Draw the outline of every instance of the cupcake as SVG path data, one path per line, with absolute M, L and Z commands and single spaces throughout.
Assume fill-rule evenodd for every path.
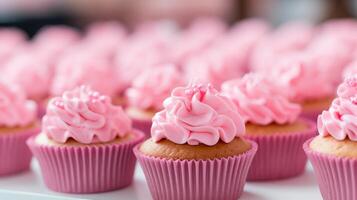
M 149 136 L 152 122 L 152 118 L 156 112 L 162 109 L 162 101 L 169 96 L 172 89 L 177 86 L 181 85 L 183 81 L 180 73 L 174 65 L 165 65 L 156 67 L 152 69 L 148 69 L 143 72 L 134 79 L 131 87 L 127 89 L 126 94 L 127 101 L 127 105 L 126 112 L 133 121 L 133 126 L 138 129 L 141 130 Z
M 41 117 L 44 113 L 47 100 L 52 79 L 52 74 L 47 62 L 42 59 L 35 54 L 30 52 L 25 52 L 23 51 L 14 56 L 6 63 L 1 71 L 2 75 L 0 79 L 9 84 L 13 84 L 19 87 L 25 93 L 28 98 L 34 101 L 38 104 L 38 115 Z
M 247 74 L 241 79 L 236 79 L 225 82 L 222 86 L 222 93 L 232 100 L 238 108 L 238 111 L 246 123 L 246 131 L 245 138 L 255 141 L 258 145 L 259 149 L 252 163 L 247 179 L 251 181 L 281 179 L 295 176 L 300 174 L 304 171 L 307 159 L 301 147 L 305 141 L 315 135 L 316 127 L 313 122 L 302 118 L 298 118 L 301 110 L 300 105 L 289 102 L 285 96 L 280 93 L 280 89 L 272 83 L 261 76 L 256 74 Z
M 356 135 L 357 131 L 356 127 L 357 107 L 357 74 L 346 78 L 342 84 L 338 87 L 337 96 L 333 101 L 329 109 L 323 112 L 318 118 L 318 129 L 319 135 L 308 141 L 304 144 L 304 149 L 308 157 L 312 164 L 320 189 L 323 199 L 328 200 L 337 200 L 335 199 L 352 200 L 357 199 L 357 194 L 355 191 L 355 187 L 357 183 L 357 178 L 356 174 L 357 168 L 357 139 Z
M 41 133 L 28 139 L 27 143 L 35 157 L 38 161 L 41 169 L 45 184 L 52 190 L 59 192 L 72 193 L 90 193 L 103 192 L 122 188 L 131 184 L 136 161 L 132 149 L 137 144 L 142 141 L 144 136 L 142 132 L 131 128 L 131 121 L 124 112 L 121 107 L 112 105 L 110 98 L 95 91 L 86 86 L 83 86 L 66 92 L 61 96 L 51 99 L 48 105 L 46 115 L 43 117 Z
M 39 131 L 39 125 L 36 118 L 36 103 L 30 100 L 26 100 L 25 95 L 22 91 L 15 87 L 0 82 L 0 99 L 1 103 L 0 108 L 0 161 L 0 175 L 5 175 L 17 173 L 29 169 L 30 162 L 32 156 L 30 151 L 26 145 L 26 141 L 29 137 L 38 133 Z
M 154 116 L 151 131 L 151 138 L 133 148 L 134 152 L 144 172 L 151 193 L 154 200 L 167 199 L 175 200 L 182 199 L 204 199 L 208 200 L 215 199 L 236 200 L 242 193 L 249 167 L 257 149 L 256 143 L 241 138 L 245 131 L 244 124 L 234 105 L 229 99 L 222 95 L 210 85 L 192 84 L 186 87 L 178 87 L 173 90 L 170 97 L 163 102 L 164 108 Z
M 305 53 L 301 53 L 293 55 L 281 59 L 280 63 L 268 73 L 264 74 L 277 84 L 288 98 L 292 101 L 301 105 L 302 109 L 301 114 L 303 117 L 311 119 L 315 121 L 319 113 L 323 110 L 329 107 L 330 104 L 335 95 L 336 86 L 335 80 L 326 74 L 335 73 L 331 67 L 329 71 L 320 64 L 319 67 L 315 58 Z

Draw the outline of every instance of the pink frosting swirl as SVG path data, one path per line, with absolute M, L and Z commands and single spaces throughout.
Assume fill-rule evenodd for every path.
M 26 99 L 25 95 L 22 91 L 15 87 L 0 82 L 0 127 L 13 127 L 26 126 L 36 121 L 37 108 L 35 102 Z
M 110 97 L 102 95 L 86 86 L 82 86 L 73 90 L 65 92 L 62 96 L 51 99 L 48 105 L 46 114 L 43 118 L 43 123 L 42 128 L 44 133 L 51 139 L 60 143 L 65 143 L 70 137 L 78 142 L 86 144 L 102 142 L 108 142 L 113 140 L 117 137 L 123 137 L 131 131 L 131 121 L 124 112 L 121 107 L 112 105 Z
M 158 141 L 165 138 L 175 143 L 180 144 L 188 143 L 190 145 L 197 145 L 200 143 L 211 146 L 215 145 L 220 140 L 226 143 L 231 142 L 235 137 L 239 137 L 245 133 L 245 127 L 244 122 L 236 109 L 235 104 L 226 97 L 222 95 L 210 85 L 202 85 L 192 84 L 186 87 L 178 87 L 173 90 L 170 97 L 164 101 L 164 109 L 156 114 L 153 118 L 153 124 L 151 130 L 152 138 L 156 141 Z
M 225 82 L 222 86 L 222 93 L 229 97 L 237 106 L 239 112 L 246 122 L 253 122 L 251 123 L 266 125 L 274 122 L 280 124 L 291 123 L 295 121 L 300 113 L 301 109 L 299 105 L 289 102 L 287 98 L 280 93 L 280 89 L 271 82 L 256 74 L 247 74 L 241 79 L 236 79 Z
M 182 81 L 181 75 L 174 65 L 163 65 L 165 66 L 156 67 L 152 69 L 147 69 L 133 80 L 132 87 L 126 90 L 126 96 L 128 100 L 129 106 L 131 106 L 146 110 L 147 109 L 153 108 L 156 110 L 162 109 L 162 103 L 170 94 L 171 90 L 177 86 L 181 85 Z
M 317 124 L 318 126 L 319 135 L 326 136 L 330 135 L 338 140 L 343 140 L 347 137 L 353 141 L 357 141 L 357 75 L 353 75 L 346 78 L 342 84 L 338 88 L 337 93 L 338 97 L 333 100 L 331 107 L 327 111 L 323 111 L 321 115 L 319 115 Z

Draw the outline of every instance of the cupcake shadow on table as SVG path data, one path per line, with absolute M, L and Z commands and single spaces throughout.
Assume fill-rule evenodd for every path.
M 144 134 L 140 131 L 131 128 L 131 121 L 124 112 L 121 107 L 112 105 L 109 97 L 92 90 L 88 87 L 82 86 L 70 91 L 64 92 L 63 96 L 52 98 L 48 104 L 46 115 L 43 118 L 41 134 L 28 139 L 27 143 L 35 157 L 39 162 L 43 178 L 46 185 L 50 189 L 58 192 L 73 193 L 90 193 L 103 192 L 123 188 L 132 183 L 136 160 L 132 150 L 134 146 L 143 140 Z
M 134 152 L 143 170 L 151 193 L 154 199 L 228 199 L 234 200 L 241 196 L 250 164 L 257 150 L 257 143 L 241 138 L 245 131 L 244 124 L 233 103 L 209 85 L 190 84 L 189 86 L 175 88 L 170 96 L 164 102 L 164 109 L 154 116 L 151 131 L 152 137 L 134 148 Z

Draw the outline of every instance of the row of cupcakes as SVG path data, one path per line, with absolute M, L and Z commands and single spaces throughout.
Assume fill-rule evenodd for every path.
M 357 69 L 355 60 L 357 41 L 356 35 L 357 23 L 352 20 L 332 20 L 317 26 L 299 22 L 292 22 L 273 29 L 270 25 L 260 19 L 250 19 L 238 22 L 230 27 L 216 19 L 199 19 L 184 29 L 180 29 L 172 22 L 157 22 L 147 23 L 137 27 L 132 33 L 116 22 L 105 22 L 92 24 L 82 33 L 73 28 L 62 26 L 45 27 L 31 40 L 27 40 L 23 33 L 14 29 L 0 29 L 0 42 L 3 44 L 0 49 L 0 73 L 5 75 L 0 77 L 5 82 L 18 85 L 29 98 L 36 101 L 41 115 L 43 115 L 48 98 L 59 95 L 82 84 L 89 85 L 94 89 L 113 98 L 114 103 L 131 107 L 129 114 L 134 114 L 135 119 L 140 118 L 134 123 L 144 127 L 151 126 L 144 122 L 162 107 L 156 98 L 165 99 L 174 87 L 185 84 L 193 78 L 205 83 L 210 83 L 219 89 L 224 81 L 241 77 L 249 71 L 263 74 L 278 84 L 285 92 L 290 100 L 299 103 L 302 107 L 302 115 L 315 119 L 320 112 L 328 107 L 335 95 L 335 91 L 344 74 Z M 141 96 L 146 96 L 147 101 L 142 101 Z
M 316 135 L 316 126 L 311 120 L 299 117 L 301 107 L 287 98 L 274 83 L 258 74 L 249 74 L 240 79 L 232 80 L 224 83 L 221 90 L 217 90 L 210 84 L 191 83 L 184 87 L 180 86 L 173 89 L 170 96 L 163 101 L 163 109 L 155 114 L 152 120 L 151 137 L 143 142 L 146 134 L 132 127 L 132 122 L 121 107 L 113 104 L 110 97 L 84 86 L 66 92 L 49 100 L 46 113 L 42 119 L 42 127 L 40 131 L 36 119 L 34 103 L 24 98 L 19 91 L 8 85 L 2 84 L 3 109 L 12 115 L 3 116 L 4 134 L 0 135 L 0 158 L 7 161 L 0 163 L 0 173 L 4 175 L 28 169 L 31 155 L 25 144 L 26 140 L 34 156 L 39 162 L 45 184 L 54 191 L 73 193 L 94 193 L 123 188 L 132 182 L 136 156 L 143 169 L 149 188 L 154 199 L 237 199 L 242 193 L 246 181 L 273 180 L 296 176 L 303 173 L 307 159 L 301 145 L 310 138 Z M 28 116 L 28 121 L 23 121 L 23 116 Z

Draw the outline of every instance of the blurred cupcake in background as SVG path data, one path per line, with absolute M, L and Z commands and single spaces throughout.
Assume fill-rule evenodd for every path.
M 257 72 L 266 71 L 270 71 L 282 57 L 289 56 L 289 54 L 294 54 L 303 51 L 313 39 L 315 33 L 315 29 L 312 25 L 305 22 L 290 22 L 285 24 L 284 24 L 269 34 L 267 34 L 265 38 L 261 40 L 255 49 L 252 56 L 251 65 L 251 70 Z
M 18 29 L 14 28 L 0 28 L 0 45 L 1 43 L 0 50 L 0 70 L 8 60 L 13 56 L 20 51 L 26 46 L 28 45 L 27 37 L 25 33 Z
M 272 71 L 265 74 L 268 77 L 278 85 L 282 88 L 281 89 L 290 100 L 301 105 L 302 109 L 301 116 L 311 119 L 315 121 L 318 115 L 324 109 L 328 108 L 335 94 L 336 85 L 335 80 L 329 73 L 334 73 L 334 68 L 330 68 L 330 72 L 325 68 L 321 68 L 325 65 L 319 65 L 315 58 L 320 59 L 303 53 L 282 59 L 272 70 Z
M 232 101 L 222 95 L 210 85 L 202 84 L 189 84 L 188 86 L 175 88 L 167 99 L 163 102 L 164 109 L 154 115 L 151 131 L 151 138 L 133 148 L 144 173 L 153 199 L 205 199 L 210 200 L 217 199 L 236 200 L 243 192 L 248 170 L 257 148 L 256 143 L 246 140 L 242 137 L 245 133 L 244 122 Z
M 114 60 L 116 69 L 116 73 L 119 81 L 124 90 L 131 86 L 132 82 L 136 76 L 146 69 L 171 62 L 172 58 L 170 49 L 170 45 L 173 38 L 171 34 L 162 33 L 155 30 L 150 30 L 144 31 L 139 31 L 132 34 L 126 41 L 118 51 L 116 55 Z
M 58 96 L 67 90 L 71 90 L 75 88 L 80 85 L 84 84 L 89 86 L 95 90 L 103 94 L 114 98 L 113 101 L 117 102 L 116 98 L 121 98 L 120 93 L 120 85 L 116 76 L 115 67 L 111 65 L 110 61 L 100 56 L 91 53 L 85 52 L 78 52 L 74 54 L 70 54 L 61 59 L 58 64 L 56 71 L 50 90 L 50 94 L 53 96 Z
M 152 123 L 152 118 L 156 112 L 162 109 L 162 103 L 170 94 L 172 89 L 183 84 L 184 82 L 183 75 L 177 70 L 175 66 L 171 64 L 167 64 L 150 69 L 146 69 L 135 78 L 132 83 L 132 86 L 126 90 L 127 105 L 126 112 L 133 121 L 133 126 L 138 129 L 143 131 L 148 135 L 150 135 L 150 130 Z
M 180 67 L 186 63 L 189 58 L 194 57 L 202 51 L 203 51 L 212 44 L 215 40 L 224 35 L 227 29 L 227 25 L 222 21 L 216 18 L 212 18 L 206 17 L 208 18 L 199 18 L 194 21 L 185 29 L 181 31 L 177 39 L 173 42 L 172 46 L 173 62 L 177 64 Z
M 259 148 L 250 168 L 247 179 L 252 181 L 263 180 L 270 180 L 286 178 L 296 176 L 302 173 L 305 169 L 307 159 L 301 147 L 305 141 L 315 135 L 316 127 L 312 121 L 298 117 L 301 110 L 300 106 L 291 102 L 281 93 L 280 88 L 262 76 L 257 74 L 247 74 L 241 79 L 233 79 L 222 84 L 222 93 L 234 102 L 238 109 L 238 111 L 246 123 L 246 133 L 244 137 L 254 141 L 258 144 Z
M 57 63 L 57 61 L 61 58 L 62 54 L 66 51 L 71 47 L 72 47 L 80 41 L 81 37 L 80 33 L 75 29 L 71 27 L 63 25 L 56 25 L 52 26 L 47 26 L 39 30 L 39 32 L 35 36 L 32 41 L 32 49 L 45 60 L 46 60 L 53 69 Z
M 0 99 L 1 103 L 0 108 L 0 159 L 0 176 L 22 172 L 23 171 L 29 169 L 29 167 L 32 155 L 26 144 L 26 140 L 39 132 L 39 124 L 37 120 L 36 112 L 37 110 L 35 102 L 26 99 L 25 94 L 15 86 L 6 84 L 1 82 L 0 85 Z
M 268 29 L 265 23 L 261 21 L 252 19 L 243 22 L 236 25 L 224 35 L 218 38 L 209 46 L 200 52 L 188 59 L 183 68 L 184 71 L 188 80 L 194 79 L 206 83 L 211 83 L 214 87 L 219 88 L 224 81 L 235 78 L 240 77 L 248 71 L 249 62 L 251 58 L 251 54 L 257 43 L 264 36 Z
M 127 31 L 124 26 L 117 22 L 113 21 L 106 21 L 104 22 L 96 22 L 89 25 L 86 30 L 82 43 L 84 43 L 85 47 L 90 49 L 98 54 L 102 54 L 109 59 L 112 60 L 118 49 L 122 47 L 127 36 Z
M 34 101 L 38 104 L 38 115 L 41 116 L 43 115 L 49 94 L 50 87 L 53 76 L 53 73 L 52 73 L 48 63 L 36 54 L 33 52 L 24 50 L 16 55 L 9 59 L 9 60 L 0 71 L 1 71 L 2 75 L 0 78 L 3 81 L 9 84 L 13 84 L 17 86 L 24 92 L 28 98 Z
M 249 19 L 242 20 L 233 25 L 224 37 L 220 40 L 221 45 L 231 49 L 230 51 L 235 52 L 236 56 L 242 57 L 241 68 L 245 71 L 249 71 L 251 68 L 251 62 L 253 57 L 253 53 L 258 44 L 261 42 L 270 31 L 271 27 L 267 22 L 261 19 L 255 18 L 247 18 Z
M 27 143 L 40 165 L 45 184 L 50 189 L 58 192 L 73 193 L 90 193 L 103 192 L 122 188 L 131 184 L 136 161 L 132 149 L 137 144 L 142 141 L 144 134 L 132 128 L 130 119 L 120 106 L 114 106 L 111 102 L 110 97 L 102 94 L 85 86 L 81 86 L 72 90 L 66 91 L 60 96 L 54 97 L 48 104 L 46 115 L 43 117 L 41 134 L 28 139 Z
M 333 101 L 329 109 L 322 112 L 322 113 L 318 118 L 318 131 L 320 135 L 315 137 L 304 144 L 304 149 L 310 160 L 313 166 L 322 197 L 327 200 L 340 199 L 352 200 L 357 198 L 357 195 L 355 191 L 355 186 L 357 183 L 357 178 L 356 174 L 357 168 L 357 139 L 356 135 L 357 131 L 357 111 L 357 74 L 350 74 L 338 88 L 337 92 L 337 96 Z
M 237 56 L 235 51 L 224 51 L 224 48 L 217 49 L 213 47 L 199 54 L 190 58 L 184 66 L 183 69 L 187 80 L 191 80 L 193 79 L 205 83 L 211 83 L 215 87 L 219 87 L 224 81 L 242 76 L 244 74 L 243 57 Z

